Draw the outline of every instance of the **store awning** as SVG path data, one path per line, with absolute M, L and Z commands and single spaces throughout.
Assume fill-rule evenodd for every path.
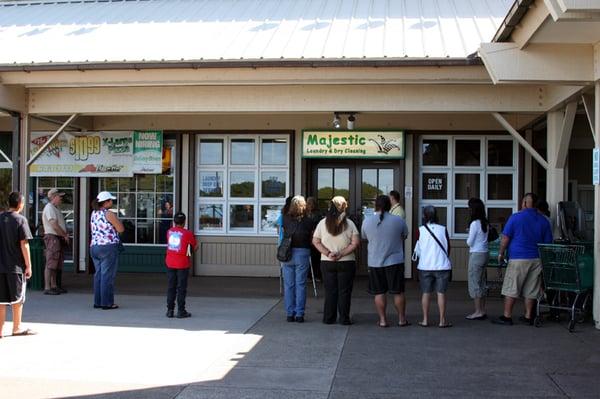
M 81 65 L 197 62 L 201 64 L 248 62 L 324 62 L 407 61 L 439 62 L 464 61 L 478 49 L 480 43 L 491 41 L 511 6 L 512 0 L 211 0 L 112 0 L 60 1 L 39 0 L 35 1 L 0 1 L 0 68 Z

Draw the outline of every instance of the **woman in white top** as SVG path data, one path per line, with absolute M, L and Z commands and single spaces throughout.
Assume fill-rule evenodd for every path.
M 469 294 L 474 301 L 475 310 L 474 313 L 467 315 L 465 319 L 472 320 L 483 320 L 487 319 L 485 306 L 486 286 L 485 270 L 488 262 L 488 243 L 489 223 L 486 217 L 485 207 L 482 201 L 477 198 L 472 198 L 469 202 L 471 220 L 467 242 L 470 254 L 468 266 L 468 286 Z
M 439 328 L 445 328 L 453 326 L 446 320 L 446 298 L 445 294 L 449 283 L 451 272 L 451 264 L 449 256 L 450 252 L 450 243 L 448 233 L 446 227 L 437 223 L 436 209 L 432 206 L 426 206 L 423 211 L 423 225 L 419 228 L 418 235 L 418 240 L 415 247 L 415 253 L 418 257 L 418 266 L 420 285 L 422 292 L 422 302 L 423 318 L 419 325 L 426 328 L 429 324 L 428 318 L 429 314 L 429 305 L 431 294 L 435 291 L 437 294 L 437 300 L 439 311 Z
M 325 293 L 323 324 L 335 324 L 339 312 L 339 323 L 345 325 L 353 324 L 350 318 L 350 305 L 356 266 L 355 256 L 354 252 L 360 242 L 359 232 L 354 223 L 346 215 L 347 203 L 344 197 L 337 196 L 332 199 L 326 217 L 320 221 L 314 231 L 312 243 L 321 254 L 321 264 Z

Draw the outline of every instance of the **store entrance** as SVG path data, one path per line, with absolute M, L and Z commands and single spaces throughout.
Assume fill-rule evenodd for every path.
M 312 162 L 311 171 L 310 195 L 316 198 L 321 214 L 325 214 L 331 197 L 339 195 L 345 197 L 349 203 L 348 213 L 350 218 L 360 230 L 361 224 L 364 218 L 373 214 L 375 199 L 378 195 L 387 194 L 393 189 L 403 192 L 403 161 L 356 161 L 348 160 L 338 161 L 324 160 Z M 358 254 L 359 273 L 366 274 L 367 260 L 366 242 L 362 242 Z

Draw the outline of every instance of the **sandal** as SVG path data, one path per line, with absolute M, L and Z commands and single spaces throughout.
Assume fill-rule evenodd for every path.
M 449 328 L 453 326 L 452 323 L 448 322 L 445 324 L 437 326 L 440 328 Z
M 113 305 L 107 306 L 103 306 L 102 308 L 103 310 L 107 310 L 118 309 L 119 307 L 118 305 L 114 304 Z
M 385 328 L 389 327 L 389 324 L 385 323 L 386 324 L 381 324 L 378 320 L 377 325 L 381 328 Z
M 407 321 L 406 321 L 403 323 L 398 322 L 398 326 L 401 327 L 406 327 L 411 325 L 411 323 Z
M 26 329 L 21 331 L 15 332 L 13 332 L 12 336 L 24 336 L 35 335 L 38 333 L 30 329 Z
M 422 327 L 427 327 L 429 326 L 428 323 L 425 323 L 421 321 L 417 323 L 419 324 L 418 325 Z

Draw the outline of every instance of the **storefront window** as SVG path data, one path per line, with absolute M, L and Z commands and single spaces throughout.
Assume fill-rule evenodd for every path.
M 124 225 L 126 231 L 120 235 L 124 243 L 133 244 L 166 244 L 166 233 L 171 226 L 174 213 L 175 186 L 174 179 L 175 167 L 174 162 L 175 140 L 165 140 L 163 155 L 163 174 L 157 175 L 152 174 L 142 175 L 136 175 L 130 178 L 99 178 L 99 190 L 110 192 L 118 198 L 113 204 L 113 208 L 117 213 Z M 165 154 L 168 154 L 169 162 L 165 162 Z
M 455 176 L 455 199 L 460 200 L 467 200 L 471 198 L 480 196 L 480 174 L 470 174 L 456 173 Z
M 422 143 L 422 165 L 427 166 L 444 166 L 448 164 L 448 140 L 435 140 L 425 139 Z
M 463 238 L 468 234 L 469 218 L 468 199 L 473 198 L 482 198 L 488 210 L 488 217 L 503 225 L 506 219 L 517 207 L 515 188 L 517 183 L 516 146 L 512 138 L 501 136 L 470 136 L 460 137 L 448 135 L 421 138 L 423 151 L 420 168 L 420 181 L 421 185 L 419 194 L 421 209 L 426 205 L 436 206 L 440 223 L 447 225 L 452 237 Z
M 423 173 L 422 177 L 423 199 L 438 200 L 447 199 L 447 194 L 448 190 L 447 183 L 447 173 Z
M 225 135 L 217 138 L 202 135 L 198 140 L 198 150 L 199 160 L 196 174 L 198 183 L 196 232 L 200 234 L 259 234 L 276 235 L 276 220 L 289 192 L 289 146 L 287 137 L 258 136 L 250 135 L 243 138 Z M 218 152 L 223 148 L 228 148 L 224 159 L 221 155 L 212 158 L 206 153 L 211 151 Z
M 487 210 L 488 214 L 488 218 L 491 225 L 492 225 L 496 228 L 498 232 L 501 232 L 509 218 L 512 214 L 514 212 L 513 208 L 497 208 L 489 207 Z
M 455 166 L 480 166 L 481 146 L 480 140 L 456 140 L 455 147 Z

